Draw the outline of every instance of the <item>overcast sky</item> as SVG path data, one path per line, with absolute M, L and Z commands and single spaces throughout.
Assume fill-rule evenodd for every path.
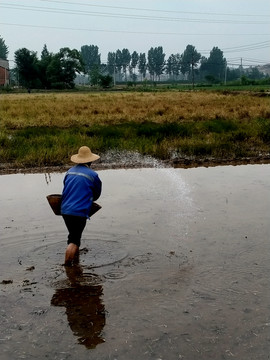
M 115 0 L 0 0 L 0 35 L 4 40 L 9 49 L 8 59 L 14 60 L 14 52 L 22 47 L 37 52 L 39 57 L 45 43 L 50 52 L 57 53 L 61 47 L 66 47 L 80 49 L 82 45 L 98 45 L 102 61 L 106 62 L 108 52 L 114 52 L 118 49 L 127 48 L 131 53 L 134 51 L 147 53 L 151 47 L 162 46 L 167 58 L 172 54 L 182 53 L 188 44 L 194 45 L 201 54 L 208 57 L 212 48 L 216 46 L 222 50 L 229 64 L 240 65 L 241 57 L 243 66 L 270 63 L 270 0 Z M 9 66 L 14 67 L 12 61 Z

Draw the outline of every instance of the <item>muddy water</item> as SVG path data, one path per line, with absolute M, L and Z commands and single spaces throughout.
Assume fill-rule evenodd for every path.
M 0 328 L 1 360 L 10 359 L 162 359 L 269 359 L 270 339 L 269 276 L 270 264 L 269 221 L 270 165 L 253 165 L 249 166 L 185 169 L 164 169 L 108 170 L 99 172 L 103 182 L 103 194 L 99 202 L 103 207 L 88 223 L 83 235 L 79 266 L 69 269 L 62 267 L 67 233 L 62 218 L 53 214 L 44 196 L 61 192 L 63 174 L 6 175 L 0 176 L 1 202 L 0 225 L 0 284 L 1 311 Z

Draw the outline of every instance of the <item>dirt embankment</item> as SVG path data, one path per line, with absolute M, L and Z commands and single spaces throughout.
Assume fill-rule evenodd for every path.
M 270 164 L 270 154 L 268 155 L 246 158 L 236 158 L 232 159 L 216 158 L 179 158 L 171 160 L 158 160 L 152 159 L 152 161 L 145 161 L 143 156 L 139 159 L 128 159 L 120 161 L 113 161 L 112 159 L 108 161 L 103 161 L 93 164 L 92 168 L 95 170 L 118 169 L 147 168 L 162 167 L 185 168 L 210 167 L 232 165 L 232 166 L 254 164 Z M 15 167 L 11 164 L 2 164 L 0 166 L 0 175 L 22 173 L 52 173 L 59 172 L 57 173 L 66 172 L 73 164 L 60 165 L 58 166 L 50 166 L 38 167 L 34 166 L 30 167 Z

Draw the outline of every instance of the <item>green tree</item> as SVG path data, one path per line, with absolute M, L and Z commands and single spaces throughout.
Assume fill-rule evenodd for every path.
M 202 56 L 200 60 L 199 76 L 200 81 L 204 81 L 207 74 L 204 69 L 208 59 L 206 58 L 208 57 Z
M 187 74 L 192 77 L 192 82 L 194 88 L 194 82 L 195 68 L 197 67 L 199 62 L 201 58 L 201 54 L 197 51 L 193 45 L 187 45 L 185 50 L 181 57 L 182 57 L 181 67 L 181 71 L 183 75 Z
M 209 75 L 220 81 L 224 79 L 225 72 L 226 68 L 226 60 L 223 56 L 223 52 L 217 47 L 213 47 L 213 49 L 211 50 L 209 58 L 207 59 L 204 58 L 201 64 L 200 70 L 206 74 L 206 76 Z
M 122 53 L 122 51 L 118 49 L 115 54 L 115 68 L 117 71 L 118 76 L 118 80 L 121 81 L 121 72 L 123 64 Z
M 227 81 L 230 81 L 239 80 L 241 76 L 241 72 L 240 67 L 238 68 L 227 68 Z
M 170 77 L 173 73 L 173 68 L 174 56 L 173 54 L 169 56 L 167 61 L 166 64 L 166 73 L 170 75 Z
M 139 60 L 139 55 L 135 50 L 131 55 L 130 74 L 131 72 L 132 80 L 135 81 L 136 79 L 136 77 L 135 70 L 138 64 Z
M 181 55 L 179 54 L 175 54 L 177 55 L 171 54 L 173 55 L 170 55 L 167 61 L 166 68 L 166 73 L 173 77 L 173 79 L 177 78 L 179 76 L 181 67 Z
M 160 78 L 160 75 L 164 73 L 163 72 L 165 68 L 165 53 L 163 53 L 163 48 L 160 46 L 155 48 L 151 47 L 151 48 L 148 52 L 148 69 L 151 76 L 154 81 L 155 79 L 156 78 Z
M 100 67 L 99 65 L 95 65 L 94 67 L 94 64 L 89 72 L 90 78 L 90 84 L 93 85 L 98 85 L 100 78 L 101 73 L 100 72 Z
M 108 73 L 108 69 L 106 64 L 102 64 L 98 65 L 93 65 L 90 71 L 89 70 L 90 84 L 93 85 L 100 85 L 100 80 L 102 76 L 111 75 L 109 74 Z
M 253 67 L 250 67 L 245 71 L 246 75 L 249 79 L 258 80 L 264 78 L 264 74 L 262 72 L 261 73 L 257 67 L 251 66 Z
M 146 55 L 145 53 L 140 53 L 138 63 L 139 74 L 140 73 L 142 78 L 141 80 L 146 77 L 147 66 Z
M 125 77 L 125 81 L 127 81 L 127 69 L 129 65 L 131 60 L 131 56 L 129 50 L 127 49 L 123 49 L 122 52 L 122 64 L 123 72 Z
M 217 83 L 217 79 L 212 75 L 206 75 L 205 78 L 207 81 L 208 82 L 211 84 L 213 84 Z
M 99 50 L 98 46 L 92 45 L 83 45 L 81 48 L 81 54 L 82 60 L 84 64 L 85 68 L 85 73 L 89 73 L 89 72 L 92 68 L 93 67 L 99 66 L 101 63 L 100 57 Z
M 0 36 L 0 59 L 7 60 L 8 52 L 8 48 L 5 43 L 4 39 Z
M 104 75 L 100 74 L 99 79 L 99 85 L 104 88 L 108 88 L 112 86 L 113 82 L 113 80 L 112 76 L 108 74 L 106 75 Z
M 104 65 L 106 64 L 103 64 L 99 65 L 93 66 L 89 73 L 90 77 L 90 84 L 95 86 L 97 85 L 103 88 L 106 88 L 111 87 L 114 81 L 113 77 L 108 73 L 108 66 Z
M 50 85 L 49 87 L 56 88 L 65 88 L 66 84 L 64 78 L 63 70 L 60 57 L 59 54 L 53 54 L 50 62 L 48 66 L 46 71 L 47 73 L 47 78 Z
M 108 72 L 110 75 L 114 75 L 115 69 L 115 62 L 116 56 L 115 52 L 109 52 L 107 56 L 107 68 Z
M 52 56 L 52 59 L 47 69 L 47 77 L 51 84 L 51 87 L 56 88 L 74 88 L 74 82 L 76 75 L 76 73 L 80 73 L 84 68 L 81 56 L 79 52 L 75 49 L 72 50 L 66 47 L 61 49 L 58 53 Z
M 39 78 L 41 82 L 43 88 L 50 88 L 50 81 L 48 80 L 47 73 L 47 69 L 52 59 L 52 54 L 48 51 L 47 46 L 46 44 L 45 44 L 41 53 L 41 58 L 39 62 L 38 61 L 38 66 Z
M 38 75 L 39 75 L 38 68 L 38 62 L 37 53 L 29 50 L 25 48 L 24 48 L 17 50 L 15 53 L 15 60 L 16 68 L 19 79 L 19 84 L 27 88 L 31 88 L 40 87 L 40 83 Z

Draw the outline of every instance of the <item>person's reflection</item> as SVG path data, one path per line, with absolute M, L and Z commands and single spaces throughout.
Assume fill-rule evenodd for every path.
M 105 341 L 102 337 L 102 331 L 105 324 L 105 307 L 101 300 L 101 296 L 103 295 L 103 290 L 101 284 L 84 284 L 84 279 L 81 267 L 79 265 L 71 267 L 66 267 L 66 273 L 71 285 L 69 288 L 57 289 L 51 300 L 51 305 L 56 306 L 66 306 L 66 312 L 69 325 L 75 336 L 78 337 L 78 343 L 85 345 L 88 349 L 94 348 L 99 344 Z

